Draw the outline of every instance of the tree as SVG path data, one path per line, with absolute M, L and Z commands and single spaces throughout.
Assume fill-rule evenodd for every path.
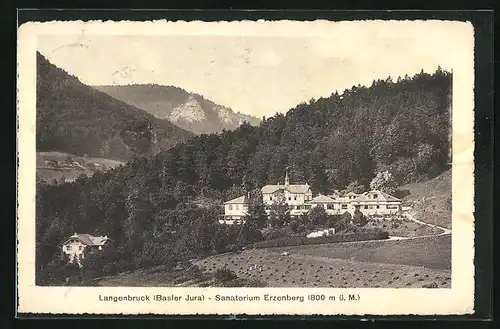
M 248 213 L 247 220 L 253 222 L 257 228 L 263 228 L 265 225 L 267 219 L 267 215 L 265 211 L 265 207 L 263 201 L 262 194 L 260 189 L 256 189 L 249 193 L 249 200 Z
M 281 227 L 290 222 L 291 217 L 290 216 L 290 209 L 287 203 L 285 203 L 283 196 L 278 196 L 277 199 L 270 207 L 269 222 L 271 226 L 276 227 Z
M 346 211 L 347 212 L 344 212 L 341 216 L 341 222 L 346 224 L 347 225 L 351 223 L 352 219 L 352 217 L 350 213 Z
M 327 214 L 323 206 L 322 205 L 318 205 L 318 206 L 311 208 L 311 209 L 308 214 L 309 220 L 314 226 L 322 226 L 327 224 Z
M 66 274 L 64 270 L 66 266 L 70 261 L 70 258 L 66 253 L 61 254 L 57 254 L 43 267 L 41 269 L 39 273 L 37 273 L 37 281 L 42 285 L 59 285 L 65 283 Z
M 350 182 L 341 193 L 346 194 L 352 192 L 357 194 L 362 193 L 364 192 L 365 188 L 364 186 L 360 184 L 357 180 Z
M 237 240 L 237 245 L 241 246 L 245 246 L 261 240 L 262 240 L 262 235 L 253 222 L 249 221 L 245 221 L 241 226 L 241 227 Z
M 360 210 L 356 208 L 353 215 L 352 220 L 355 225 L 359 227 L 361 227 L 365 226 L 368 222 L 367 218 L 366 217 Z
M 120 257 L 119 251 L 112 246 L 105 246 L 102 251 L 86 253 L 84 257 L 81 262 L 84 276 L 87 279 L 91 278 L 95 278 L 106 275 L 112 275 L 117 273 L 122 270 L 118 265 L 117 261 Z
M 212 247 L 215 252 L 217 253 L 221 253 L 227 250 L 227 247 L 229 243 L 229 233 L 228 226 L 223 224 L 218 224 L 216 227 L 215 233 L 213 237 L 212 243 Z
M 371 190 L 379 190 L 389 194 L 393 194 L 397 191 L 398 185 L 397 181 L 389 171 L 384 171 L 378 173 L 375 178 L 371 181 L 370 186 Z
M 348 223 L 346 216 L 338 214 L 334 215 L 329 215 L 327 221 L 329 229 L 330 228 L 334 228 L 336 232 L 342 231 L 343 230 L 347 227 Z

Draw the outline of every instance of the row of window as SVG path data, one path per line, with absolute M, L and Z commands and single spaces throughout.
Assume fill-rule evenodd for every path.
M 228 207 L 229 210 L 233 210 L 233 205 L 230 204 Z M 235 205 L 235 210 L 239 210 L 239 205 Z M 246 206 L 242 206 L 242 210 L 247 210 L 247 207 Z
M 380 209 L 380 206 L 378 205 L 364 205 L 363 209 Z M 397 205 L 386 205 L 386 209 L 397 209 L 400 207 Z
M 305 197 L 304 195 L 304 200 L 307 201 L 313 200 L 312 199 L 312 197 L 307 195 Z M 292 196 L 288 196 L 288 201 L 291 201 L 292 200 Z M 293 196 L 293 200 L 296 201 L 297 201 L 297 196 Z M 269 196 L 269 200 L 272 201 L 273 199 L 273 197 L 271 196 Z
M 71 251 L 72 250 L 72 246 L 71 245 L 67 245 L 66 248 L 67 251 Z M 78 250 L 81 250 L 79 251 L 83 250 L 83 246 L 79 245 L 81 246 L 78 246 Z
M 380 205 L 365 205 L 364 204 L 363 209 L 380 209 Z M 296 209 L 308 209 L 312 206 L 309 205 L 305 205 L 301 206 L 300 205 L 295 208 Z M 397 205 L 386 205 L 386 209 L 397 209 L 400 207 Z M 327 209 L 335 209 L 333 204 L 327 204 Z M 342 204 L 340 209 L 348 209 L 348 205 L 346 204 Z M 229 210 L 233 210 L 233 205 L 230 204 L 228 207 Z M 239 210 L 239 205 L 235 205 L 235 210 Z M 242 206 L 242 210 L 247 210 L 247 206 Z M 270 207 L 266 207 L 267 210 Z

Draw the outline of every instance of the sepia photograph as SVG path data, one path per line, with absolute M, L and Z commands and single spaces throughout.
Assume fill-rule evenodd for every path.
M 461 270 L 452 264 L 452 252 L 462 241 L 452 240 L 456 232 L 462 235 L 464 273 L 470 273 L 473 251 L 472 184 L 472 127 L 459 128 L 460 118 L 472 126 L 473 97 L 460 101 L 466 112 L 456 113 L 457 87 L 460 95 L 472 95 L 472 86 L 456 78 L 472 73 L 472 29 L 469 24 L 437 21 L 277 22 L 246 22 L 242 23 L 164 22 L 151 33 L 114 23 L 51 22 L 38 24 L 30 47 L 32 132 L 33 200 L 30 230 L 33 282 L 32 287 L 88 289 L 149 287 L 167 289 L 153 300 L 175 300 L 168 289 L 193 288 L 181 296 L 187 303 L 204 301 L 251 302 L 254 297 L 244 289 L 257 287 L 267 295 L 259 300 L 312 300 L 306 293 L 295 293 L 293 288 L 337 289 L 378 288 L 390 291 L 451 291 L 455 288 L 474 290 L 472 286 L 453 279 Z M 125 294 L 138 301 L 140 295 L 125 291 L 95 294 L 98 302 L 115 301 Z M 453 219 L 462 204 L 465 209 L 460 228 Z M 199 293 L 206 288 L 217 288 L 217 294 Z M 355 292 L 349 299 L 364 299 L 362 292 Z M 338 293 L 325 296 L 331 302 L 338 299 Z M 456 128 L 463 144 L 456 145 Z M 462 199 L 454 191 L 463 188 Z

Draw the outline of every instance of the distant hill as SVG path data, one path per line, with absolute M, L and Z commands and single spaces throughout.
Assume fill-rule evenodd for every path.
M 159 119 L 141 110 L 81 83 L 77 78 L 72 76 L 52 64 L 38 52 L 37 54 L 37 100 L 36 104 L 37 114 L 37 151 L 60 151 L 82 156 L 86 155 L 104 158 L 127 160 L 136 155 L 147 155 L 172 146 L 191 137 L 192 133 L 184 130 L 165 120 Z
M 145 85 L 100 86 L 92 86 L 96 89 L 104 92 L 113 97 L 136 107 L 140 108 L 154 116 L 161 119 L 166 119 L 178 126 L 182 128 L 198 134 L 207 133 L 217 133 L 223 130 L 232 130 L 238 127 L 245 121 L 252 125 L 258 125 L 261 121 L 260 119 L 231 110 L 233 109 L 216 104 L 200 95 L 194 93 L 190 93 L 180 88 L 172 86 L 164 86 L 153 84 Z

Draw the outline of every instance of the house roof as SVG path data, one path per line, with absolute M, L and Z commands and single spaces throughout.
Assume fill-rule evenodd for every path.
M 358 196 L 355 200 L 351 200 L 355 202 L 362 201 L 401 201 L 401 200 L 386 193 L 378 190 L 371 190 L 373 191 L 366 192 Z M 377 194 L 381 197 L 376 200 L 368 198 L 368 194 L 373 194 L 375 193 Z
M 346 196 L 356 196 L 361 195 L 356 193 L 355 193 L 351 191 L 352 192 L 347 193 Z
M 323 195 L 320 195 L 312 199 L 309 203 L 330 203 L 339 202 L 327 196 Z
M 378 191 L 380 194 L 384 196 L 387 201 L 401 201 L 401 199 L 395 197 L 390 195 L 389 194 L 382 191 Z
M 87 234 L 77 234 L 75 233 L 74 235 L 67 239 L 61 244 L 63 244 L 67 243 L 67 242 L 72 239 L 76 239 L 80 241 L 82 243 L 88 246 L 101 246 L 105 244 L 108 240 L 111 240 L 106 236 L 94 236 Z
M 266 185 L 261 189 L 262 193 L 267 194 L 273 193 L 281 189 L 289 191 L 290 193 L 303 194 L 307 193 L 311 187 L 307 184 L 291 184 L 289 185 Z
M 248 200 L 246 196 L 240 196 L 240 197 L 230 200 L 224 203 L 225 204 L 245 204 L 249 201 Z

